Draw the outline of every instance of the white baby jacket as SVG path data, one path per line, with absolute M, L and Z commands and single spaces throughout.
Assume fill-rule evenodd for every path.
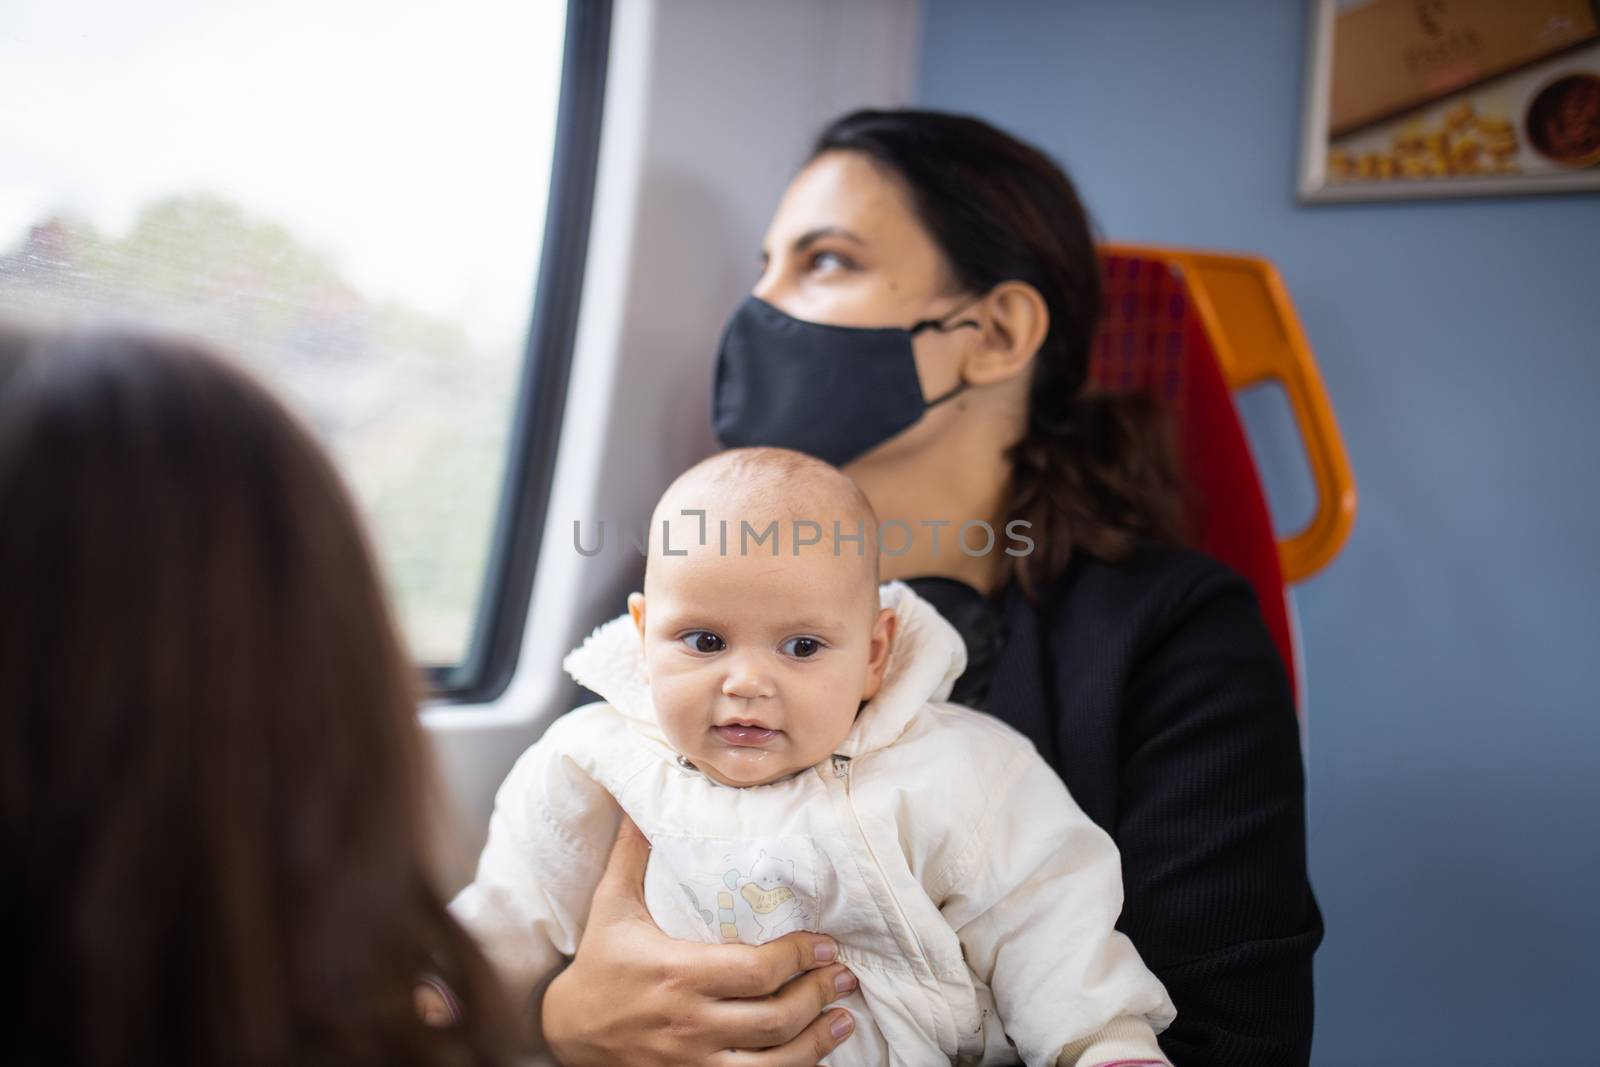
M 747 788 L 723 787 L 681 761 L 666 743 L 652 711 L 639 635 L 627 615 L 602 625 L 564 663 L 577 681 L 606 699 L 563 716 L 520 758 L 499 791 L 477 876 L 451 907 L 481 943 L 519 1003 L 530 1007 L 546 981 L 575 951 L 623 809 L 652 843 L 644 890 L 650 913 L 665 932 L 682 940 L 762 943 L 800 928 L 832 935 L 861 988 L 842 1003 L 856 1019 L 856 1032 L 827 1058 L 835 1066 L 964 1062 L 1050 1064 L 1094 1046 L 1085 1063 L 1158 1055 L 1152 1037 L 1176 1015 L 1164 989 L 1114 924 L 1122 904 L 1119 856 L 1111 839 L 1084 815 L 1026 737 L 990 716 L 944 701 L 966 664 L 959 634 L 903 583 L 882 588 L 882 604 L 898 612 L 898 633 L 883 684 L 832 759 L 777 783 Z

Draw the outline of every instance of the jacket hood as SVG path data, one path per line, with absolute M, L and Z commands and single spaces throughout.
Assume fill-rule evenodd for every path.
M 897 633 L 881 690 L 860 712 L 851 731 L 835 753 L 852 759 L 896 742 L 924 703 L 945 701 L 968 662 L 961 635 L 928 603 L 899 581 L 880 586 L 880 605 L 894 610 L 898 618 Z M 645 679 L 642 641 L 630 617 L 625 614 L 598 627 L 579 648 L 568 654 L 562 666 L 576 682 L 600 696 L 647 738 L 666 746 Z

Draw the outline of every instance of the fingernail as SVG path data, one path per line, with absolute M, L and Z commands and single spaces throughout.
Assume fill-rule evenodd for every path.
M 825 941 L 821 942 L 817 942 L 814 947 L 814 957 L 819 962 L 831 962 L 836 958 L 837 952 L 836 946 L 830 941 Z
M 837 992 L 843 993 L 847 993 L 855 989 L 858 983 L 856 978 L 850 971 L 843 971 L 836 976 L 834 984 Z
M 851 1017 L 845 1013 L 841 1013 L 835 1017 L 830 1029 L 832 1036 L 837 1039 L 842 1038 L 851 1032 L 853 1025 Z

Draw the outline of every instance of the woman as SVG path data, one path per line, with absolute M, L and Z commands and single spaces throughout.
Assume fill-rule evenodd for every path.
M 0 895 L 18 982 L 3 1011 L 8 1064 L 474 1064 L 510 1062 L 506 1016 L 485 960 L 447 912 L 423 859 L 429 828 L 428 757 L 417 721 L 413 679 L 362 530 L 338 476 L 310 437 L 263 389 L 191 346 L 131 335 L 39 336 L 0 332 L 0 842 L 7 872 Z M 426 1028 L 413 1009 L 413 982 L 424 971 L 446 977 L 463 1001 L 459 1026 Z
M 1069 179 L 1040 152 L 979 121 L 934 112 L 864 112 L 833 122 L 784 196 L 767 234 L 762 276 L 724 335 L 714 409 L 722 443 L 797 446 L 842 464 L 870 498 L 883 525 L 901 523 L 917 534 L 902 555 L 884 554 L 883 577 L 908 579 L 965 633 L 972 662 L 954 697 L 994 712 L 1028 735 L 1122 852 L 1126 900 L 1120 925 L 1167 987 L 1179 1011 L 1161 1046 L 1182 1067 L 1305 1064 L 1311 1037 L 1311 957 L 1322 931 L 1305 868 L 1303 781 L 1296 721 L 1287 680 L 1248 584 L 1216 563 L 1181 549 L 1183 496 L 1158 423 L 1138 402 L 1095 396 L 1087 387 L 1089 352 L 1099 313 L 1099 268 L 1087 220 Z M 662 942 L 636 905 L 640 847 L 625 835 L 576 961 L 549 989 L 542 1011 L 547 1037 L 565 1064 L 697 1062 L 734 1042 L 738 1012 L 765 1011 L 769 1040 L 737 1063 L 813 1063 L 833 1046 L 837 1011 L 817 1017 L 831 995 L 815 956 L 816 938 L 753 950 L 745 982 L 706 983 L 698 947 Z M 972 519 L 998 531 L 1021 519 L 1034 551 L 967 555 L 951 539 Z

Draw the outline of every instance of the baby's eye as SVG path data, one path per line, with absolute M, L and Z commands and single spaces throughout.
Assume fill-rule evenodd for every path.
M 703 654 L 712 654 L 723 650 L 725 646 L 723 639 L 710 631 L 693 631 L 684 635 L 681 639 L 691 650 Z
M 818 639 L 811 637 L 796 637 L 788 640 L 781 647 L 785 654 L 797 658 L 808 658 L 813 656 L 822 649 L 822 644 Z

